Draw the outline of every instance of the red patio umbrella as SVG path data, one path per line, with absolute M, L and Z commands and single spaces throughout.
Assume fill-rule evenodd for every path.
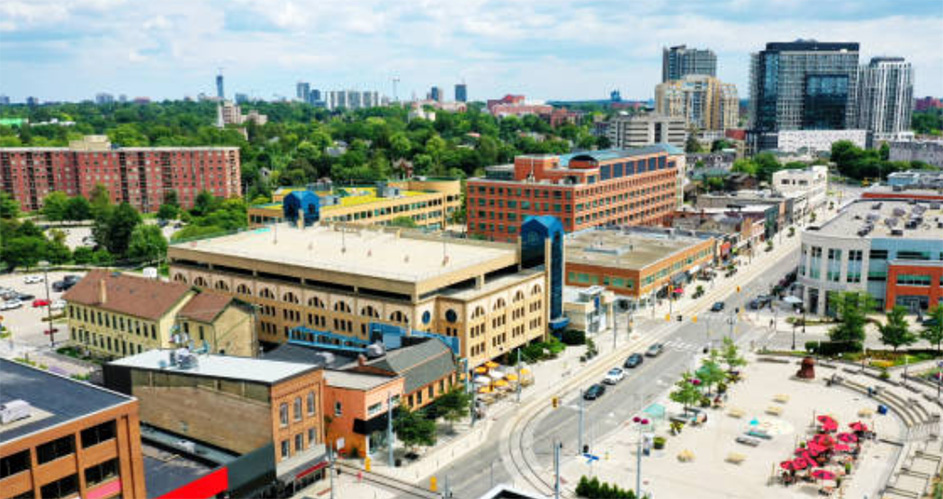
M 808 460 L 802 457 L 799 457 L 792 461 L 794 468 L 798 470 L 804 469 L 812 465 Z
M 824 469 L 816 469 L 811 474 L 814 478 L 818 479 L 827 480 L 832 480 L 836 478 L 836 474 L 834 472 Z
M 803 469 L 801 468 L 797 468 L 796 465 L 795 461 L 789 460 L 780 463 L 780 467 L 785 470 L 789 470 L 789 471 L 797 469 Z M 803 468 L 805 467 L 804 465 Z
M 825 415 L 819 415 L 817 418 L 818 421 L 823 424 L 837 424 L 837 422 L 831 416 Z
M 869 427 L 865 424 L 859 421 L 849 424 L 849 426 L 853 431 L 858 432 L 867 432 Z
M 834 450 L 838 452 L 850 452 L 852 448 L 848 445 L 843 443 L 839 443 L 834 446 Z
M 835 441 L 830 435 L 826 434 L 819 434 L 814 437 L 813 441 L 818 444 L 822 446 L 827 447 L 834 445 Z
M 852 443 L 857 441 L 858 437 L 852 433 L 840 433 L 836 436 L 838 440 L 844 442 L 848 442 Z
M 822 422 L 822 427 L 823 431 L 828 432 L 832 432 L 837 430 L 838 426 L 837 422 L 831 421 L 823 423 Z

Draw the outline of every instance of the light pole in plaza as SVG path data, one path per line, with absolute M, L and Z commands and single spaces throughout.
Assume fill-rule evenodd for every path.
M 637 454 L 636 492 L 636 497 L 641 499 L 641 468 L 642 458 L 643 436 L 643 430 L 649 423 L 648 419 L 635 416 L 632 421 L 635 423 L 638 429 Z
M 46 304 L 48 327 L 48 331 L 50 338 L 50 347 L 54 349 L 54 338 L 55 328 L 54 330 L 51 314 L 51 307 L 50 292 L 48 276 L 48 272 L 49 262 L 44 260 L 39 262 L 39 264 L 43 270 L 44 274 L 44 280 L 46 299 L 47 304 Z

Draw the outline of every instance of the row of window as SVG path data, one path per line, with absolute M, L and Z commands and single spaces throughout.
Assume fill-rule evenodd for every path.
M 41 444 L 35 448 L 37 464 L 41 465 L 73 454 L 76 448 L 74 435 L 69 435 Z M 80 436 L 82 448 L 87 448 L 114 439 L 116 435 L 116 424 L 113 420 L 81 431 Z M 31 450 L 28 449 L 0 458 L 0 479 L 29 470 L 31 465 Z
M 288 439 L 282 440 L 280 444 L 280 453 L 283 460 L 304 451 L 306 447 L 304 441 L 304 433 L 296 433 L 293 439 L 294 443 L 294 453 L 291 449 L 291 441 Z M 316 431 L 313 427 L 307 430 L 307 449 L 318 443 Z
M 76 342 L 80 342 L 89 347 L 105 350 L 116 355 L 127 356 L 141 352 L 152 347 L 124 339 L 113 338 L 107 335 L 95 333 L 79 328 L 71 330 L 71 339 Z
M 141 320 L 122 316 L 111 313 L 70 304 L 68 308 L 68 312 L 69 318 L 86 323 L 105 327 L 146 337 L 150 334 L 151 339 L 156 339 L 156 325 L 152 323 L 142 322 Z
M 306 394 L 304 406 L 307 412 L 307 416 L 311 417 L 316 415 L 316 397 L 314 392 L 311 391 Z M 302 399 L 300 396 L 294 399 L 293 406 L 293 420 L 296 422 L 301 421 L 304 417 Z M 281 403 L 279 407 L 279 421 L 281 427 L 287 427 L 289 423 L 289 403 Z

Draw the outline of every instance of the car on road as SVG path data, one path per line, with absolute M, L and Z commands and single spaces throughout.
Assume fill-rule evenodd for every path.
M 17 293 L 15 299 L 26 302 L 32 300 L 37 297 L 35 297 L 35 295 L 27 293 Z
M 713 312 L 719 312 L 724 310 L 725 306 L 724 302 L 720 301 L 719 302 L 715 302 L 712 306 L 710 310 Z
M 29 284 L 40 283 L 44 281 L 44 276 L 40 275 L 29 275 L 31 276 L 27 276 L 23 279 L 25 284 Z
M 661 354 L 664 349 L 664 345 L 660 343 L 657 343 L 652 345 L 646 350 L 645 355 L 649 357 L 655 357 Z
M 583 396 L 584 400 L 596 400 L 604 394 L 606 390 L 605 386 L 601 384 L 593 384 L 584 392 Z
M 0 299 L 7 300 L 11 300 L 16 298 L 19 294 L 16 290 L 12 289 L 8 289 L 1 293 L 0 294 Z
M 65 280 L 53 282 L 52 287 L 53 291 L 60 292 L 66 291 L 72 287 L 77 284 L 78 280 L 67 280 L 63 279 Z
M 614 385 L 623 380 L 625 376 L 625 372 L 619 367 L 616 367 L 609 370 L 604 379 L 603 382 L 607 384 Z
M 624 368 L 635 368 L 643 362 L 644 358 L 642 354 L 636 353 L 632 353 L 626 360 L 624 364 Z
M 17 299 L 16 299 L 6 301 L 0 306 L 0 310 L 10 310 L 22 307 L 23 303 Z
M 57 299 L 52 301 L 50 305 L 51 310 L 60 310 L 64 309 L 67 305 L 66 301 L 61 299 Z
M 43 307 L 48 306 L 51 304 L 50 300 L 44 299 L 35 299 L 32 303 L 32 307 L 35 308 Z

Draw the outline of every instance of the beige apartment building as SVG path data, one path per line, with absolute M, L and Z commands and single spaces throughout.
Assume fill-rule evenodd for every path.
M 720 131 L 737 127 L 739 116 L 739 102 L 736 85 L 724 83 L 714 77 L 705 75 L 686 75 L 682 79 L 664 82 L 655 86 L 655 111 L 666 116 L 685 119 L 688 127 L 701 131 L 714 130 Z
M 100 270 L 89 273 L 62 297 L 67 303 L 67 317 L 72 342 L 87 349 L 94 355 L 105 358 L 117 358 L 137 354 L 152 349 L 163 349 L 189 345 L 191 341 L 196 349 L 206 346 L 208 352 L 239 356 L 253 356 L 257 351 L 255 331 L 255 311 L 246 303 L 241 303 L 230 295 L 198 290 L 189 285 Z
M 548 324 L 548 265 L 527 267 L 517 244 L 444 238 L 396 228 L 342 224 L 322 224 L 305 228 L 282 224 L 275 227 L 169 246 L 168 252 L 171 280 L 226 294 L 254 304 L 259 312 L 258 335 L 260 341 L 275 345 L 288 340 L 292 329 L 298 326 L 369 341 L 371 322 L 459 338 L 460 356 L 468 359 L 471 367 L 493 359 L 531 341 L 545 338 Z

